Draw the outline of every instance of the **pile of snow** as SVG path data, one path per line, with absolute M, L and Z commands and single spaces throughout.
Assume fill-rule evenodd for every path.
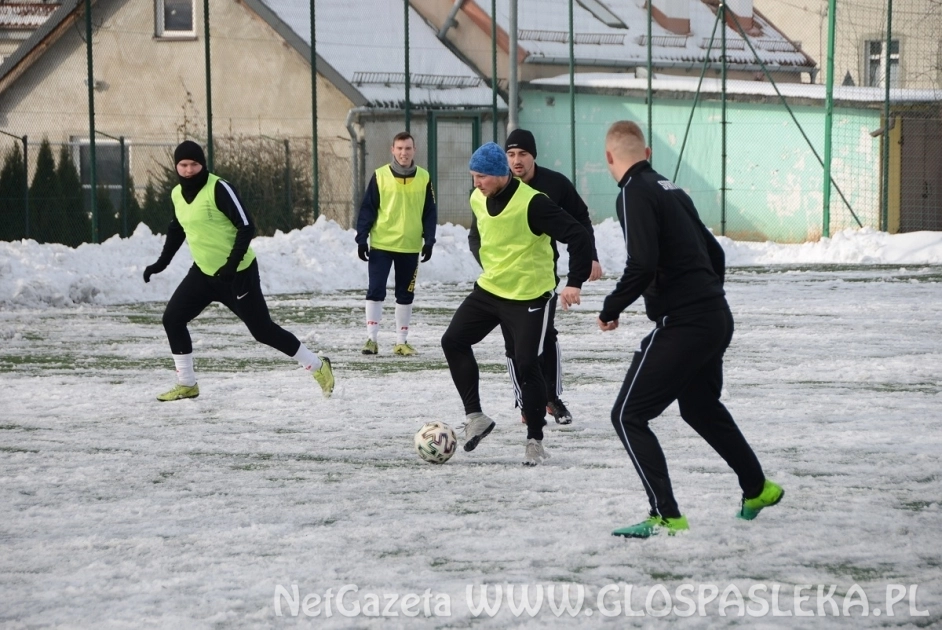
M 141 224 L 128 239 L 114 237 L 98 245 L 86 244 L 74 249 L 61 245 L 40 245 L 34 241 L 0 242 L 0 308 L 132 303 L 167 300 L 192 263 L 188 248 L 183 246 L 168 269 L 145 284 L 142 279 L 143 269 L 158 258 L 165 238 Z M 367 288 L 367 265 L 357 258 L 353 229 L 345 230 L 335 222 L 321 219 L 315 225 L 299 230 L 254 239 L 252 246 L 258 256 L 265 293 L 320 293 Z M 730 266 L 797 264 L 942 264 L 942 232 L 921 232 L 893 235 L 867 228 L 844 231 L 818 242 L 792 245 L 771 243 L 736 242 L 720 236 Z M 420 266 L 419 284 L 472 282 L 480 271 L 469 250 L 465 227 L 448 224 L 439 226 L 433 258 Z M 617 221 L 608 219 L 595 226 L 596 242 L 600 261 L 607 275 L 618 275 L 625 264 L 624 242 Z M 564 271 L 568 260 L 563 250 L 560 263 Z

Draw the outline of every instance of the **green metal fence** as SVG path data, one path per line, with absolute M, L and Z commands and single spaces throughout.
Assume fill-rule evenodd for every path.
M 673 3 L 649 2 L 623 33 L 647 48 L 647 57 L 607 67 L 593 60 L 591 47 L 610 44 L 605 33 L 579 32 L 573 16 L 590 10 L 601 22 L 630 14 L 624 5 L 608 0 L 564 0 L 569 26 L 557 32 L 536 29 L 549 6 L 533 0 L 486 0 L 474 6 L 489 22 L 477 23 L 487 43 L 477 44 L 432 11 L 428 0 L 411 0 L 412 7 L 425 12 L 427 25 L 411 23 L 409 29 L 432 27 L 493 87 L 493 111 L 464 115 L 418 109 L 411 103 L 408 55 L 402 108 L 387 107 L 358 164 L 350 159 L 348 137 L 324 137 L 325 125 L 340 126 L 347 112 L 318 110 L 318 80 L 301 86 L 279 81 L 279 67 L 265 68 L 256 51 L 272 45 L 230 0 L 153 0 L 135 12 L 127 0 L 65 0 L 45 25 L 17 50 L 6 50 L 0 73 L 0 237 L 77 245 L 130 234 L 140 223 L 162 232 L 170 215 L 168 191 L 173 184 L 171 149 L 184 138 L 194 138 L 210 150 L 214 171 L 232 179 L 265 234 L 302 227 L 323 215 L 351 225 L 370 144 L 374 161 L 384 158 L 391 132 L 413 126 L 450 218 L 462 215 L 468 182 L 462 173 L 472 143 L 504 137 L 498 100 L 513 100 L 509 122 L 534 129 L 543 148 L 539 162 L 571 175 L 590 202 L 606 176 L 597 147 L 611 121 L 630 115 L 648 131 L 655 167 L 689 190 L 715 231 L 741 238 L 814 239 L 845 227 L 864 225 L 894 232 L 942 228 L 942 179 L 936 166 L 942 157 L 942 48 L 942 4 L 935 0 L 818 0 L 804 2 L 691 0 L 691 7 L 712 12 L 710 33 L 697 26 L 699 57 L 681 72 L 679 63 L 665 64 L 655 50 L 672 39 L 656 12 Z M 543 59 L 510 57 L 515 43 L 542 39 L 566 42 L 569 55 L 552 71 L 569 81 L 547 88 L 522 71 Z M 789 73 L 771 57 L 763 29 L 778 32 L 813 62 L 800 73 Z M 630 88 L 592 88 L 579 78 L 595 70 L 637 77 L 643 82 Z M 267 90 L 294 109 L 245 109 L 245 90 Z M 697 89 L 668 89 L 659 80 L 682 75 Z M 173 107 L 153 105 L 154 89 L 173 94 Z M 744 25 L 730 7 L 751 6 L 753 21 Z M 611 215 L 610 203 L 589 203 L 597 220 Z M 218 61 L 241 53 L 253 61 L 242 68 Z M 245 83 L 253 70 L 269 80 Z M 761 94 L 747 88 L 749 81 L 766 85 Z M 407 28 L 398 38 L 408 52 L 410 44 Z M 314 15 L 316 0 L 303 8 Z

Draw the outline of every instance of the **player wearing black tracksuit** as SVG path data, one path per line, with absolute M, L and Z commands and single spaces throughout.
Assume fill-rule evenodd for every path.
M 654 170 L 646 159 L 632 165 L 619 181 L 616 211 L 626 242 L 627 258 L 625 270 L 612 293 L 606 297 L 598 319 L 603 323 L 614 322 L 625 308 L 643 295 L 647 315 L 655 324 L 655 329 L 643 339 L 635 353 L 611 413 L 612 422 L 642 481 L 649 500 L 652 518 L 672 519 L 682 517 L 673 494 L 664 454 L 648 423 L 677 400 L 682 418 L 721 455 L 738 476 L 744 497 L 756 497 L 762 492 L 765 479 L 760 463 L 721 400 L 723 356 L 733 336 L 733 319 L 724 294 L 725 255 L 720 245 L 700 219 L 688 194 Z
M 528 438 L 543 440 L 547 395 L 538 355 L 546 350 L 544 343 L 546 329 L 544 309 L 538 313 L 538 322 L 534 325 L 533 304 L 504 299 L 487 292 L 476 285 L 468 299 L 480 301 L 485 309 L 501 312 L 501 318 L 510 334 L 519 381 L 514 386 L 522 391 L 522 410 L 527 420 Z M 570 267 L 566 285 L 580 288 L 590 275 L 593 249 L 592 240 L 580 224 L 542 193 L 531 198 L 528 208 L 527 221 L 532 234 L 546 234 L 556 241 L 565 242 L 570 249 Z M 458 390 L 461 395 L 466 413 L 482 411 L 478 391 L 478 371 L 457 366 L 451 370 Z M 497 325 L 497 321 L 478 321 L 459 309 L 449 327 L 449 332 L 454 335 L 461 331 L 462 336 L 475 339 L 472 344 L 484 338 Z M 514 177 L 505 189 L 496 196 L 487 200 L 487 212 L 492 216 L 498 216 L 523 183 Z M 475 227 L 468 236 L 472 253 L 480 263 L 480 237 Z M 555 294 L 550 292 L 537 299 L 540 307 L 546 305 Z
M 592 241 L 592 261 L 598 261 L 594 240 L 594 232 L 587 206 L 569 179 L 561 173 L 533 164 L 533 176 L 526 184 L 545 194 L 552 202 L 571 216 L 582 226 Z M 561 361 L 555 325 L 555 315 L 558 299 L 555 293 L 548 303 L 548 320 L 540 362 L 547 394 L 547 400 L 557 405 L 568 417 L 568 411 L 559 399 L 562 392 Z M 502 325 L 501 329 L 505 343 L 505 353 L 508 363 L 508 370 L 514 383 L 515 401 L 517 406 L 522 408 L 522 395 L 518 386 L 519 378 L 514 360 L 513 339 L 508 329 Z M 472 252 L 477 256 L 480 240 L 476 222 L 473 218 L 468 238 Z M 556 239 L 551 242 L 553 252 L 554 268 L 559 255 Z M 557 417 L 556 422 L 571 423 L 571 416 L 564 419 Z M 557 285 L 560 278 L 556 275 Z
M 175 210 L 159 260 L 145 268 L 143 279 L 148 283 L 152 275 L 161 273 L 169 264 L 183 243 L 187 240 L 194 264 L 171 297 L 163 316 L 163 323 L 174 359 L 178 382 L 172 390 L 158 396 L 158 400 L 171 401 L 198 397 L 199 391 L 194 369 L 192 343 L 187 325 L 214 301 L 222 303 L 244 322 L 256 340 L 268 345 L 297 360 L 317 381 L 326 396 L 330 396 L 335 383 L 329 358 L 316 356 L 294 335 L 272 321 L 261 289 L 258 264 L 250 244 L 255 234 L 255 227 L 240 198 L 231 184 L 208 171 L 204 152 L 197 143 L 187 140 L 178 145 L 173 155 L 180 183 L 170 192 Z

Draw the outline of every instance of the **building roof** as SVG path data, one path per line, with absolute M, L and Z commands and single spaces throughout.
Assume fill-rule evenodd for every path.
M 644 66 L 647 62 L 647 8 L 643 0 L 573 0 L 573 50 L 576 65 L 607 65 L 629 67 Z M 689 0 L 690 35 L 676 35 L 653 21 L 651 43 L 653 64 L 662 68 L 673 65 L 685 67 L 702 64 L 710 50 L 710 61 L 721 62 L 721 30 L 713 27 L 719 22 L 714 8 L 699 0 Z M 528 53 L 524 63 L 568 63 L 569 51 L 568 35 L 569 29 L 568 1 L 517 0 L 518 45 Z M 753 15 L 754 33 L 748 37 L 762 63 L 780 67 L 794 67 L 809 71 L 816 63 L 759 13 Z M 727 51 L 730 64 L 755 65 L 756 57 L 736 29 L 726 26 Z M 496 0 L 497 23 L 504 28 L 508 28 L 510 0 Z M 490 3 L 485 0 L 478 4 L 485 14 L 490 15 Z M 715 40 L 710 48 L 711 35 Z
M 343 77 L 363 97 L 359 104 L 375 107 L 403 108 L 405 101 L 404 4 L 388 0 L 357 0 L 354 6 L 349 0 L 318 0 L 315 13 L 317 54 Z M 409 43 L 410 107 L 490 107 L 492 103 L 492 89 L 476 72 L 438 39 L 435 31 L 410 5 L 409 12 Z M 309 3 L 292 0 L 257 0 L 264 4 L 309 47 L 310 43 Z
M 41 4 L 31 3 L 1 3 L 0 8 L 0 29 L 28 30 L 37 28 L 45 22 L 60 5 L 56 3 L 45 3 Z
M 316 7 L 317 43 L 317 70 L 357 106 L 402 108 L 405 100 L 403 37 L 396 35 L 403 32 L 403 6 L 387 0 L 358 0 L 355 12 L 349 3 L 338 0 L 319 0 Z M 437 39 L 435 31 L 410 7 L 410 107 L 491 107 L 492 90 L 473 70 Z M 54 12 L 0 66 L 0 90 L 17 78 L 42 51 L 41 44 L 55 38 L 74 20 L 84 4 L 83 0 L 63 0 L 61 5 L 50 5 Z M 311 59 L 309 3 L 301 3 L 296 0 L 244 0 L 245 5 L 263 19 L 306 59 Z M 383 37 L 377 37 L 377 24 L 381 24 Z M 505 109 L 502 99 L 498 104 Z
M 780 95 L 785 98 L 804 99 L 823 102 L 826 97 L 826 86 L 821 84 L 779 83 L 774 85 L 768 82 L 736 80 L 727 80 L 726 85 L 726 94 L 777 99 Z M 614 90 L 620 93 L 634 92 L 640 95 L 647 91 L 647 79 L 624 74 L 600 73 L 581 73 L 574 76 L 574 83 L 576 87 L 600 91 Z M 659 75 L 651 80 L 652 90 L 662 94 L 668 92 L 683 92 L 694 93 L 699 90 L 701 94 L 714 96 L 723 92 L 722 80 L 706 77 L 701 83 L 696 77 L 682 77 Z M 887 96 L 883 87 L 859 87 L 833 86 L 833 101 L 848 104 L 881 104 Z M 890 102 L 894 104 L 919 103 L 932 103 L 938 101 L 938 92 L 928 89 L 906 89 L 892 88 L 890 92 Z M 542 86 L 549 89 L 568 89 L 569 75 L 535 80 L 530 83 L 532 87 Z

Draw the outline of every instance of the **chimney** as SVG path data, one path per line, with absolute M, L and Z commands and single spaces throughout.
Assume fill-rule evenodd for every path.
M 675 34 L 682 35 L 686 35 L 690 34 L 690 15 L 689 2 L 692 0 L 647 0 L 652 2 L 651 9 L 652 16 L 658 24 L 667 30 Z
M 725 4 L 728 10 L 732 12 L 736 17 L 743 30 L 748 34 L 753 28 L 753 0 L 726 0 Z M 735 31 L 735 23 L 731 17 L 727 15 L 727 22 Z

